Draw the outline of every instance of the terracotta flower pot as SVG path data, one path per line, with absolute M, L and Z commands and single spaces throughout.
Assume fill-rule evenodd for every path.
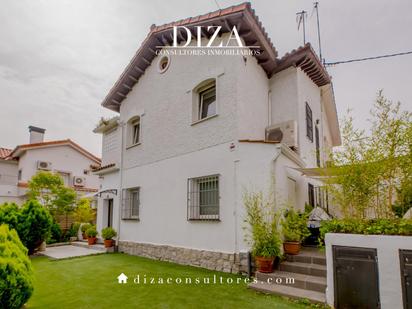
M 275 259 L 274 257 L 267 258 L 265 257 L 255 257 L 255 259 L 258 269 L 259 272 L 265 273 L 269 273 L 273 272 L 273 266 Z
M 84 241 L 85 240 L 88 239 L 85 233 L 82 233 L 82 237 Z
M 94 245 L 96 242 L 97 238 L 95 237 L 88 237 L 88 245 Z
M 284 253 L 286 254 L 295 255 L 299 254 L 301 246 L 300 242 L 291 241 L 287 241 L 283 243 Z
M 104 243 L 105 248 L 109 248 L 113 246 L 113 240 L 111 239 L 106 240 L 105 238 Z

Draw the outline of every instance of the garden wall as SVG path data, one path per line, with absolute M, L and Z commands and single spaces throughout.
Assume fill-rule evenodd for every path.
M 412 236 L 395 236 L 373 235 L 340 234 L 336 233 L 327 233 L 325 238 L 327 266 L 327 289 L 326 293 L 327 303 L 333 307 L 336 295 L 334 295 L 334 283 L 333 246 L 359 247 L 362 248 L 373 248 L 377 250 L 378 285 L 381 308 L 403 308 L 402 288 L 399 249 L 412 250 Z M 353 281 L 357 280 L 355 275 Z
M 241 273 L 246 274 L 248 271 L 248 253 L 227 253 L 192 249 L 162 245 L 157 245 L 123 241 L 119 241 L 119 251 L 129 254 L 146 257 L 154 259 L 172 262 L 185 265 L 197 266 L 203 268 L 231 273 Z

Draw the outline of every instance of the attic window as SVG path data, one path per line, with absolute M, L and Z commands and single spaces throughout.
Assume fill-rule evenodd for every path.
M 170 64 L 170 57 L 166 55 L 164 56 L 162 56 L 158 62 L 158 69 L 159 73 L 164 73 L 168 68 Z

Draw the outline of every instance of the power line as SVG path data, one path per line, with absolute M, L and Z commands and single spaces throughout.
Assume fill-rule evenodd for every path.
M 214 0 L 214 1 L 217 6 L 220 11 L 221 9 L 221 8 L 217 0 Z
M 356 62 L 371 60 L 393 57 L 397 56 L 401 56 L 405 55 L 412 54 L 412 51 L 406 51 L 408 52 L 403 52 L 391 54 L 377 56 L 362 58 L 348 60 L 333 62 L 325 62 L 324 65 L 327 66 L 333 66 L 333 65 L 349 63 Z

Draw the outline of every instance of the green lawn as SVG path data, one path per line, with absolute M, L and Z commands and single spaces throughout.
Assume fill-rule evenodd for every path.
M 35 275 L 35 285 L 34 292 L 26 308 L 112 308 L 211 308 L 305 308 L 305 305 L 295 303 L 283 298 L 261 294 L 247 289 L 246 284 L 194 284 L 190 285 L 184 284 L 142 284 L 143 278 L 162 277 L 166 281 L 168 277 L 175 279 L 179 277 L 185 281 L 187 277 L 192 279 L 210 277 L 216 274 L 218 282 L 221 275 L 226 281 L 228 277 L 236 281 L 238 276 L 170 263 L 157 261 L 123 254 L 104 254 L 100 255 L 56 261 L 52 261 L 44 257 L 37 257 L 32 259 Z M 116 277 L 123 272 L 129 277 L 128 284 L 118 284 Z M 134 284 L 133 279 L 140 274 L 140 284 Z

